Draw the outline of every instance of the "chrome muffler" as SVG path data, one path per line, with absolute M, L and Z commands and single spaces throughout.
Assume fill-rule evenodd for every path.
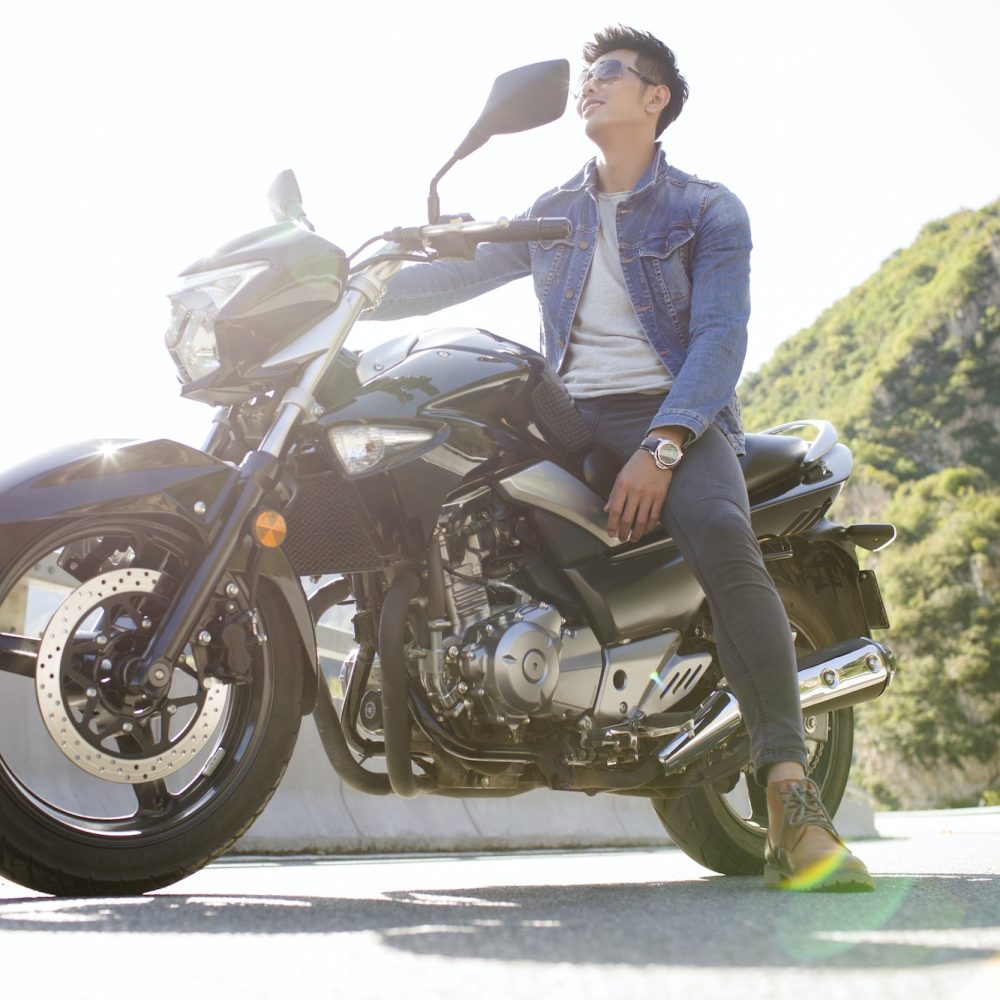
M 871 700 L 880 696 L 891 680 L 895 669 L 895 657 L 889 649 L 868 638 L 859 638 L 846 641 L 799 658 L 798 673 L 802 710 L 805 715 L 831 711 Z M 665 775 L 678 774 L 695 760 L 714 749 L 741 730 L 743 719 L 735 697 L 728 689 L 715 692 L 701 707 L 689 725 L 656 752 Z

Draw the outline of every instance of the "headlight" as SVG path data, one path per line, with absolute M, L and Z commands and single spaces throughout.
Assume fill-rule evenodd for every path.
M 415 427 L 375 425 L 339 425 L 328 430 L 329 440 L 348 475 L 365 473 L 402 455 L 420 448 L 435 439 L 435 432 L 428 429 Z
M 195 381 L 209 374 L 220 366 L 215 330 L 215 321 L 220 311 L 249 281 L 268 268 L 268 263 L 254 263 L 191 275 L 182 288 L 170 296 L 172 311 L 170 325 L 165 336 L 165 343 L 179 371 L 182 381 Z

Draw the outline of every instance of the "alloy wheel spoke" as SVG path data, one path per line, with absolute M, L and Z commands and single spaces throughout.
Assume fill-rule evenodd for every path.
M 190 666 L 186 661 L 183 663 L 178 663 L 174 669 L 192 678 L 199 683 L 201 679 L 197 670 Z
M 170 699 L 170 704 L 178 708 L 185 707 L 189 705 L 197 705 L 201 700 L 200 694 L 195 694 L 188 696 L 174 697 Z
M 143 755 L 147 755 L 154 749 L 155 745 L 148 723 L 133 724 L 133 728 L 129 734 L 138 746 L 140 751 Z
M 132 789 L 137 801 L 137 807 L 136 816 L 160 816 L 167 811 L 174 798 L 168 790 L 165 782 L 161 779 L 152 781 L 132 784 Z
M 64 666 L 61 672 L 63 681 L 65 687 L 70 688 L 75 687 L 84 693 L 95 686 L 95 682 L 94 678 L 83 673 L 72 666 Z
M 761 787 L 752 775 L 747 775 L 746 779 L 748 796 L 751 807 L 751 821 L 763 827 L 767 827 L 768 819 L 767 798 L 765 789 Z

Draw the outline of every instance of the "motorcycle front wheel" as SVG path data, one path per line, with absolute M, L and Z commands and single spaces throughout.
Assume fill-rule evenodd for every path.
M 735 787 L 725 792 L 709 785 L 698 788 L 679 799 L 651 799 L 655 811 L 674 843 L 691 858 L 710 870 L 729 875 L 754 875 L 763 872 L 768 815 L 765 790 L 756 781 L 747 767 L 739 776 Z M 845 791 L 852 761 L 854 723 L 853 707 L 805 716 L 804 731 L 809 762 L 809 776 L 816 782 L 823 802 L 831 816 L 835 814 Z M 820 606 L 796 590 L 779 584 L 778 589 L 795 635 L 796 653 L 801 654 L 827 647 L 842 638 Z M 859 636 L 864 633 L 865 625 L 856 622 Z
M 153 519 L 107 516 L 53 529 L 37 528 L 28 540 L 3 544 L 0 585 L 0 874 L 22 885 L 56 895 L 130 895 L 167 885 L 197 870 L 232 845 L 265 806 L 285 770 L 297 737 L 302 697 L 302 655 L 284 606 L 263 584 L 254 595 L 242 577 L 227 573 L 185 646 L 169 683 L 155 699 L 127 684 L 127 666 L 142 654 L 199 551 L 198 543 L 180 527 Z M 245 628 L 249 665 L 235 682 L 219 679 L 215 666 L 227 650 L 218 638 L 221 624 L 237 619 L 254 624 Z

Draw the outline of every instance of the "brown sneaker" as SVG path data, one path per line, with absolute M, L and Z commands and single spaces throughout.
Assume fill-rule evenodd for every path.
M 765 886 L 796 891 L 873 891 L 874 883 L 864 863 L 850 852 L 837 834 L 830 817 L 820 798 L 818 788 L 811 779 L 793 779 L 770 782 L 767 789 L 769 820 L 765 858 Z

